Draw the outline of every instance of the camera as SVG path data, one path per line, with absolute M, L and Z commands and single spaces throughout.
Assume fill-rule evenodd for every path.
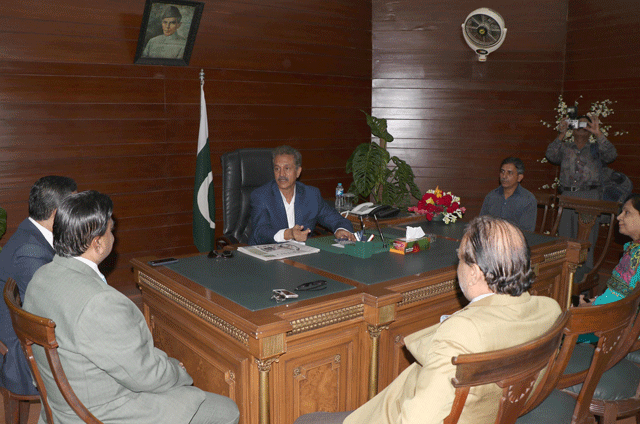
M 571 107 L 567 107 L 567 114 L 569 118 L 569 124 L 568 128 L 571 129 L 587 128 L 587 122 L 580 122 L 578 118 L 578 113 L 577 106 L 573 106 Z

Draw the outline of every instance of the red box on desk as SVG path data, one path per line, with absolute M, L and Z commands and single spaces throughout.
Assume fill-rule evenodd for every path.
M 389 252 L 391 252 L 402 254 L 406 254 L 415 253 L 419 252 L 423 250 L 428 250 L 430 246 L 430 239 L 427 235 L 419 239 L 407 240 L 404 238 L 395 239 Z

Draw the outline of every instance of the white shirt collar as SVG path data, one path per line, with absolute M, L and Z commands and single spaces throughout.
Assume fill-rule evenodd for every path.
M 90 260 L 80 256 L 76 256 L 72 258 L 74 258 L 84 263 L 92 268 L 98 275 L 103 281 L 106 285 L 107 283 L 106 279 L 104 276 L 99 270 L 97 264 Z
M 51 246 L 53 249 L 53 235 L 51 231 L 44 227 L 36 221 L 30 217 L 28 219 L 31 221 L 42 234 L 47 241 Z
M 296 189 L 294 185 L 294 192 L 290 203 L 287 203 L 286 199 L 284 195 L 280 190 L 280 192 L 283 202 L 285 210 L 287 216 L 288 228 L 292 228 L 295 224 L 295 211 L 294 207 L 296 196 Z
M 473 303 L 482 299 L 490 296 L 496 294 L 494 293 L 485 293 L 487 294 L 480 295 L 471 300 L 470 303 Z

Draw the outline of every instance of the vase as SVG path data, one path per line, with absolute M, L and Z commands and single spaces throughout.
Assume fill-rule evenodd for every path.
M 443 221 L 444 217 L 442 213 L 439 213 L 433 216 L 431 221 L 434 222 L 439 222 Z

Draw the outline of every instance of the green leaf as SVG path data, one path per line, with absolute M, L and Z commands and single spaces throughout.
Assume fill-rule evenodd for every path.
M 347 162 L 346 169 L 346 173 L 353 173 L 353 183 L 350 187 L 348 191 L 366 199 L 373 193 L 375 199 L 379 187 L 385 180 L 385 175 L 390 157 L 389 153 L 384 149 L 374 143 L 363 143 L 356 147 L 356 148 Z
M 374 142 L 361 144 L 357 146 L 346 165 L 346 172 L 352 174 L 353 182 L 349 188 L 349 192 L 353 193 L 362 199 L 368 200 L 372 196 L 374 203 L 403 206 L 411 204 L 411 196 L 420 199 L 421 193 L 414 181 L 415 177 L 411 168 L 406 162 L 396 157 L 391 157 L 387 150 Z M 389 142 L 393 141 L 393 137 L 387 132 L 387 120 L 374 117 L 363 111 L 373 136 L 379 137 L 381 141 Z
M 365 114 L 367 123 L 369 126 L 373 135 L 388 143 L 392 142 L 394 139 L 392 135 L 388 133 L 387 128 L 387 119 L 377 118 L 372 116 L 361 110 Z
M 417 199 L 421 199 L 421 193 L 414 181 L 415 177 L 411 167 L 403 160 L 395 156 L 389 159 L 396 166 L 384 185 L 382 199 L 384 204 L 389 204 L 399 206 L 407 206 L 412 203 L 411 196 Z
M 2 208 L 0 208 L 0 239 L 5 234 L 7 227 L 7 212 Z

